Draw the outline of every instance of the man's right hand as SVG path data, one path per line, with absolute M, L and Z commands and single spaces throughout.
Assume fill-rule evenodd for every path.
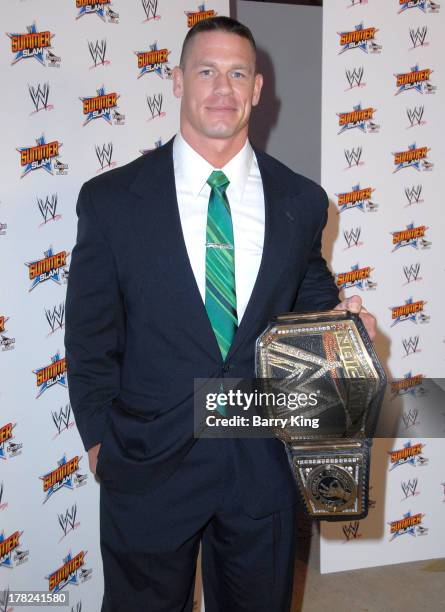
M 101 444 L 99 443 L 89 449 L 88 452 L 89 465 L 90 471 L 94 474 L 96 474 L 96 471 L 97 459 Z

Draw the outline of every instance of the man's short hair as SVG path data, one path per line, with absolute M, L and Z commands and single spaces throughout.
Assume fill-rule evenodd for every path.
M 185 58 L 188 45 L 193 38 L 198 34 L 204 32 L 210 32 L 221 31 L 235 34 L 249 40 L 256 58 L 256 45 L 255 40 L 250 29 L 235 19 L 225 16 L 216 16 L 199 21 L 189 30 L 184 40 L 181 52 L 180 61 L 180 65 L 181 69 L 184 69 Z

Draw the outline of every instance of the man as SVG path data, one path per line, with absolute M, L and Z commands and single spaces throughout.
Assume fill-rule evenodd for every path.
M 195 439 L 193 435 L 193 382 L 195 378 L 254 377 L 254 342 L 273 316 L 283 312 L 321 310 L 337 306 L 359 312 L 362 304 L 357 296 L 338 305 L 338 292 L 320 252 L 328 201 L 322 189 L 262 152 L 253 150 L 247 138 L 251 107 L 259 103 L 263 79 L 255 70 L 255 44 L 249 29 L 229 18 L 218 17 L 195 24 L 185 39 L 180 65 L 173 71 L 173 92 L 181 100 L 180 133 L 162 148 L 84 184 L 78 197 L 78 237 L 72 256 L 66 307 L 66 348 L 70 396 L 78 428 L 88 452 L 91 470 L 100 476 L 101 547 L 106 584 L 102 611 L 151 612 L 192 611 L 196 555 L 202 542 L 202 569 L 206 612 L 285 612 L 290 606 L 295 542 L 294 533 L 296 490 L 282 443 L 274 439 Z M 375 323 L 367 312 L 361 314 L 372 335 Z

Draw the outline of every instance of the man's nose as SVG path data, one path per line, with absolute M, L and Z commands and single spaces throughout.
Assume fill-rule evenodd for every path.
M 232 89 L 232 85 L 230 80 L 229 75 L 223 73 L 219 73 L 214 82 L 215 86 L 215 93 L 222 95 L 226 94 L 231 93 Z

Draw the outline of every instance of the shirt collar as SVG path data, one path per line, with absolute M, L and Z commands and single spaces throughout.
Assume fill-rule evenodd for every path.
M 191 192 L 194 198 L 198 197 L 202 190 L 206 185 L 207 179 L 215 168 L 188 144 L 179 131 L 174 140 L 173 147 L 173 152 L 175 176 L 180 178 L 181 184 Z M 222 170 L 230 181 L 229 189 L 231 193 L 241 200 L 250 171 L 253 155 L 253 150 L 248 138 L 241 150 L 223 167 L 218 169 Z

